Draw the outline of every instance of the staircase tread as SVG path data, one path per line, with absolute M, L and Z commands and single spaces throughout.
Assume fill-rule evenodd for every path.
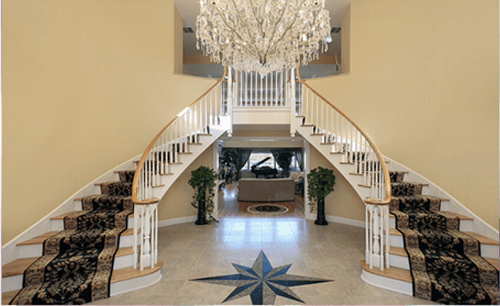
M 133 253 L 133 247 L 122 247 L 117 250 L 115 257 L 119 257 L 123 256 L 132 255 Z
M 408 257 L 408 255 L 405 249 L 400 247 L 395 247 L 391 246 L 390 249 L 389 253 L 393 255 L 399 256 Z
M 73 211 L 71 212 L 70 212 L 63 214 L 53 217 L 50 218 L 50 220 L 65 220 L 63 219 L 67 216 L 75 213 L 79 211 Z
M 330 154 L 345 154 L 345 152 L 330 152 Z
M 126 230 L 120 235 L 122 236 L 126 236 L 133 235 L 133 231 L 134 229 L 132 228 L 130 228 Z M 140 232 L 140 229 L 139 230 Z
M 30 258 L 26 258 L 18 259 L 14 261 L 2 266 L 2 278 L 23 274 L 26 269 L 27 268 L 34 262 L 38 259 L 40 258 L 38 257 L 32 257 Z
M 202 145 L 202 143 L 188 143 L 191 145 Z
M 147 275 L 154 273 L 161 269 L 163 265 L 163 261 L 158 261 L 158 262 L 153 269 L 149 268 L 149 267 L 144 269 L 142 272 L 138 266 L 138 269 L 134 269 L 133 267 L 129 267 L 121 269 L 115 270 L 113 271 L 111 279 L 111 283 L 114 283 Z
M 362 176 L 365 174 L 363 173 L 349 173 L 351 175 L 355 175 Z
M 96 183 L 93 185 L 97 186 L 101 186 L 102 184 L 106 184 L 121 183 L 131 183 L 129 182 L 114 181 L 110 181 L 108 182 Z
M 194 154 L 191 152 L 178 152 L 178 154 Z
M 398 230 L 394 228 L 390 228 L 390 235 L 401 236 L 402 236 L 402 233 L 398 231 Z
M 412 283 L 412 280 L 411 273 L 409 270 L 393 267 L 389 269 L 384 269 L 386 270 L 382 271 L 377 267 L 372 268 L 374 269 L 370 269 L 369 265 L 363 260 L 362 262 L 361 260 L 361 267 L 366 271 L 377 275 L 402 281 Z
M 389 253 L 393 255 L 405 257 L 408 257 L 408 254 L 404 248 L 399 247 L 395 247 L 391 246 L 390 251 Z M 484 259 L 494 266 L 498 271 L 499 267 L 499 259 L 495 258 L 493 258 L 481 257 Z
M 481 235 L 477 233 L 473 232 L 464 231 L 463 233 L 465 233 L 474 238 L 478 240 L 481 244 L 490 245 L 499 245 L 499 242 L 487 237 Z M 401 236 L 402 236 L 402 233 L 397 230 L 398 229 L 392 228 L 390 230 L 390 235 Z
M 456 216 L 461 220 L 473 220 L 475 219 L 467 216 L 461 215 L 457 213 L 446 211 L 441 211 L 443 212 L 447 212 L 445 213 L 450 214 Z
M 311 133 L 311 136 L 323 136 L 327 134 L 324 133 Z
M 447 211 L 442 211 L 440 212 L 444 212 L 448 214 L 456 216 L 461 220 L 473 220 L 475 219 L 466 216 L 451 212 Z M 395 218 L 395 214 L 394 216 L 391 212 L 391 214 L 389 214 L 390 219 L 391 218 Z
M 323 143 L 319 144 L 321 145 L 334 145 L 337 143 L 335 142 L 325 142 Z
M 500 270 L 500 264 L 499 259 L 492 258 L 488 258 L 482 257 L 486 260 L 491 264 L 498 270 Z
M 391 184 L 404 184 L 404 183 L 408 184 L 412 184 L 425 186 L 429 186 L 429 184 L 427 183 L 412 182 L 406 181 L 402 181 L 404 182 L 391 182 Z
M 48 238 L 55 235 L 61 231 L 52 231 L 41 235 L 27 240 L 19 243 L 18 242 L 17 246 L 28 245 L 42 244 L 44 240 L 45 241 Z
M 2 293 L 2 305 L 8 305 L 10 302 L 17 294 L 20 290 L 16 290 L 14 291 L 6 292 Z
M 492 245 L 499 245 L 499 242 L 487 237 L 486 237 L 474 232 L 463 232 L 474 238 L 478 240 L 481 244 Z
M 369 185 L 359 184 L 358 184 L 359 187 L 371 188 L 373 187 Z

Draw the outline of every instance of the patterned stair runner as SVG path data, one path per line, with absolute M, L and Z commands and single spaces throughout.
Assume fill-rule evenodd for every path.
M 24 271 L 23 289 L 14 298 L 10 304 L 82 304 L 109 297 L 110 282 L 114 259 L 119 243 L 120 235 L 127 227 L 127 218 L 133 211 L 133 204 L 131 198 L 132 181 L 135 171 L 120 171 L 120 182 L 105 183 L 101 184 L 101 195 L 90 196 L 82 199 L 82 210 L 68 216 L 64 218 L 65 230 L 45 240 L 43 247 L 43 256 Z
M 444 304 L 499 304 L 499 272 L 493 266 L 480 256 L 480 243 L 475 239 L 459 231 L 460 221 L 458 217 L 440 211 L 441 200 L 437 197 L 421 195 L 422 184 L 406 182 L 403 181 L 404 172 L 391 172 L 392 197 L 390 205 L 390 212 L 396 216 L 396 228 L 403 234 L 405 247 L 409 257 L 411 273 L 413 280 L 414 296 Z

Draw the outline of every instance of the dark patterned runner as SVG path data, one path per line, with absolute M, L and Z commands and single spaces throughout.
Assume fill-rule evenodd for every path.
M 82 201 L 82 210 L 64 218 L 65 230 L 45 240 L 43 248 L 43 256 L 32 264 L 24 273 L 24 284 L 23 288 L 10 303 L 19 305 L 32 304 L 82 304 L 109 297 L 110 282 L 114 259 L 119 243 L 120 235 L 127 227 L 127 218 L 133 211 L 133 204 L 131 200 L 131 183 L 134 171 L 120 172 L 120 182 L 101 184 L 102 195 L 85 197 Z
M 409 256 L 410 265 L 413 281 L 414 296 L 444 304 L 499 304 L 499 287 L 498 270 L 480 256 L 480 246 L 479 241 L 459 231 L 460 220 L 456 216 L 440 211 L 441 200 L 437 197 L 421 195 L 422 184 L 403 182 L 403 172 L 391 172 L 391 177 L 393 192 L 390 208 L 391 213 L 396 216 L 396 227 L 403 235 L 406 250 Z

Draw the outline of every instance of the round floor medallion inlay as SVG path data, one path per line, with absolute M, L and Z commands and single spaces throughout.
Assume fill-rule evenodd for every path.
M 250 206 L 247 210 L 251 213 L 262 214 L 276 215 L 283 214 L 289 211 L 290 210 L 286 207 L 281 205 L 273 204 L 257 204 L 259 205 L 254 205 Z

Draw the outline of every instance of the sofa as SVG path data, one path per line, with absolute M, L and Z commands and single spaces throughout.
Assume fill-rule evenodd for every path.
M 238 187 L 239 191 L 238 200 L 246 202 L 269 202 L 290 201 L 294 201 L 295 197 L 295 180 L 290 178 L 274 179 L 243 178 L 238 181 Z

